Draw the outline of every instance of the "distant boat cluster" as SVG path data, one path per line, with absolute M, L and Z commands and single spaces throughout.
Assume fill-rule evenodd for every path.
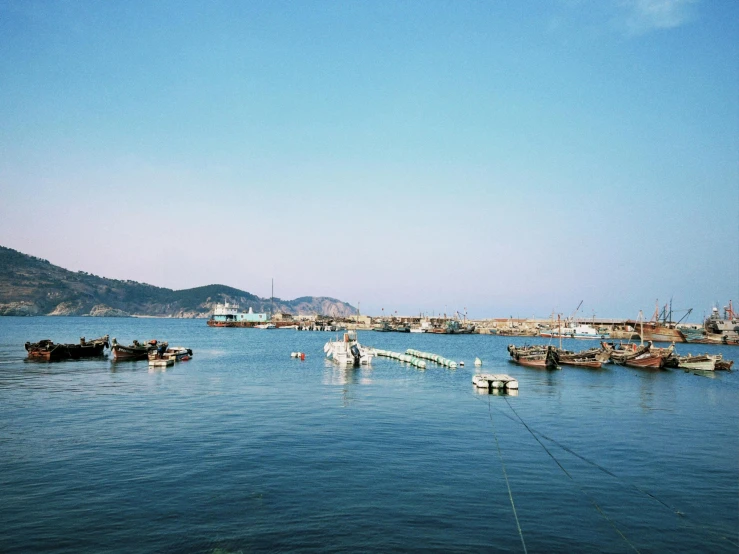
M 575 314 L 564 320 L 533 320 L 493 319 L 471 321 L 459 314 L 455 317 L 388 317 L 374 318 L 366 316 L 358 316 L 343 318 L 330 318 L 326 316 L 295 316 L 291 314 L 279 314 L 255 313 L 251 308 L 245 312 L 239 310 L 237 304 L 218 304 L 207 324 L 212 327 L 235 327 L 265 329 L 290 329 L 316 331 L 342 332 L 348 329 L 359 329 L 383 332 L 448 334 L 486 334 L 512 336 L 538 336 L 549 338 L 596 340 L 629 339 L 658 342 L 739 345 L 739 320 L 730 301 L 722 317 L 717 308 L 713 308 L 701 327 L 671 321 L 671 312 L 665 308 L 661 314 L 656 310 L 651 320 L 645 321 L 641 314 L 636 320 L 601 320 L 597 326 L 594 318 L 592 322 L 576 319 Z
M 179 346 L 172 347 L 165 341 L 151 340 L 142 342 L 135 340 L 129 345 L 120 344 L 114 337 L 110 342 L 109 335 L 87 342 L 83 336 L 78 344 L 67 344 L 55 343 L 51 340 L 45 339 L 35 343 L 25 342 L 25 348 L 28 354 L 28 359 L 34 361 L 60 361 L 70 359 L 91 359 L 103 357 L 107 355 L 109 348 L 115 362 L 125 361 L 148 360 L 150 366 L 168 366 L 180 361 L 186 361 L 192 358 L 193 354 L 192 349 Z

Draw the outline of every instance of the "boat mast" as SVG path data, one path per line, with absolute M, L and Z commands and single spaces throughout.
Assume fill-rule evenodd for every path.
M 561 323 L 561 318 L 559 313 L 558 315 L 558 326 L 559 332 L 558 330 L 559 340 L 559 345 L 560 351 L 562 348 L 562 342 Z
M 273 307 L 274 287 L 274 280 L 272 277 L 271 284 L 271 298 L 270 317 L 270 321 L 272 320 L 273 316 Z

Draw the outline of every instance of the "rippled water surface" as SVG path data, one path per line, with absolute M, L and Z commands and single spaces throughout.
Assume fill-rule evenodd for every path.
M 0 552 L 25 552 L 444 551 L 576 552 L 737 552 L 739 541 L 739 372 L 703 374 L 606 366 L 601 370 L 571 368 L 550 372 L 508 364 L 506 344 L 525 340 L 486 336 L 453 336 L 360 332 L 361 343 L 397 351 L 415 347 L 467 363 L 455 371 L 432 365 L 425 372 L 391 360 L 376 359 L 370 368 L 340 369 L 324 359 L 322 347 L 331 334 L 288 330 L 211 329 L 201 320 L 0 317 Z M 158 337 L 194 349 L 194 359 L 163 370 L 150 370 L 146 362 L 114 363 L 109 359 L 47 363 L 25 362 L 24 342 L 49 338 L 60 343 L 107 334 L 123 343 Z M 480 394 L 471 385 L 474 357 L 483 358 L 485 371 L 513 374 L 521 384 L 517 397 Z M 678 345 L 680 353 L 714 352 L 739 361 L 738 347 Z M 592 343 L 567 340 L 569 348 L 585 348 Z M 305 362 L 290 358 L 291 351 L 307 352 Z

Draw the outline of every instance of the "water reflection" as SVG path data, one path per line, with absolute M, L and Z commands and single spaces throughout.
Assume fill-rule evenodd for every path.
M 519 391 L 515 389 L 489 389 L 474 387 L 474 389 L 477 393 L 481 395 L 504 396 L 510 396 L 514 397 L 519 395 Z
M 371 368 L 367 366 L 355 367 L 342 367 L 326 359 L 322 383 L 325 385 L 341 386 L 351 384 L 367 385 L 372 383 L 371 374 Z

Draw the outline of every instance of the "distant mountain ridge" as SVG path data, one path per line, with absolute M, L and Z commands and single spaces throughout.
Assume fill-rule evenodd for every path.
M 216 284 L 181 290 L 174 290 L 128 280 L 110 279 L 82 272 L 73 272 L 52 264 L 46 260 L 0 246 L 0 315 L 135 316 L 152 316 L 190 318 L 208 317 L 217 303 L 229 302 L 237 304 L 244 310 L 251 308 L 256 312 L 270 311 L 271 301 L 244 291 L 224 285 Z M 356 314 L 357 310 L 348 303 L 333 298 L 308 296 L 291 300 L 273 299 L 274 313 L 315 314 L 337 317 L 346 317 Z

